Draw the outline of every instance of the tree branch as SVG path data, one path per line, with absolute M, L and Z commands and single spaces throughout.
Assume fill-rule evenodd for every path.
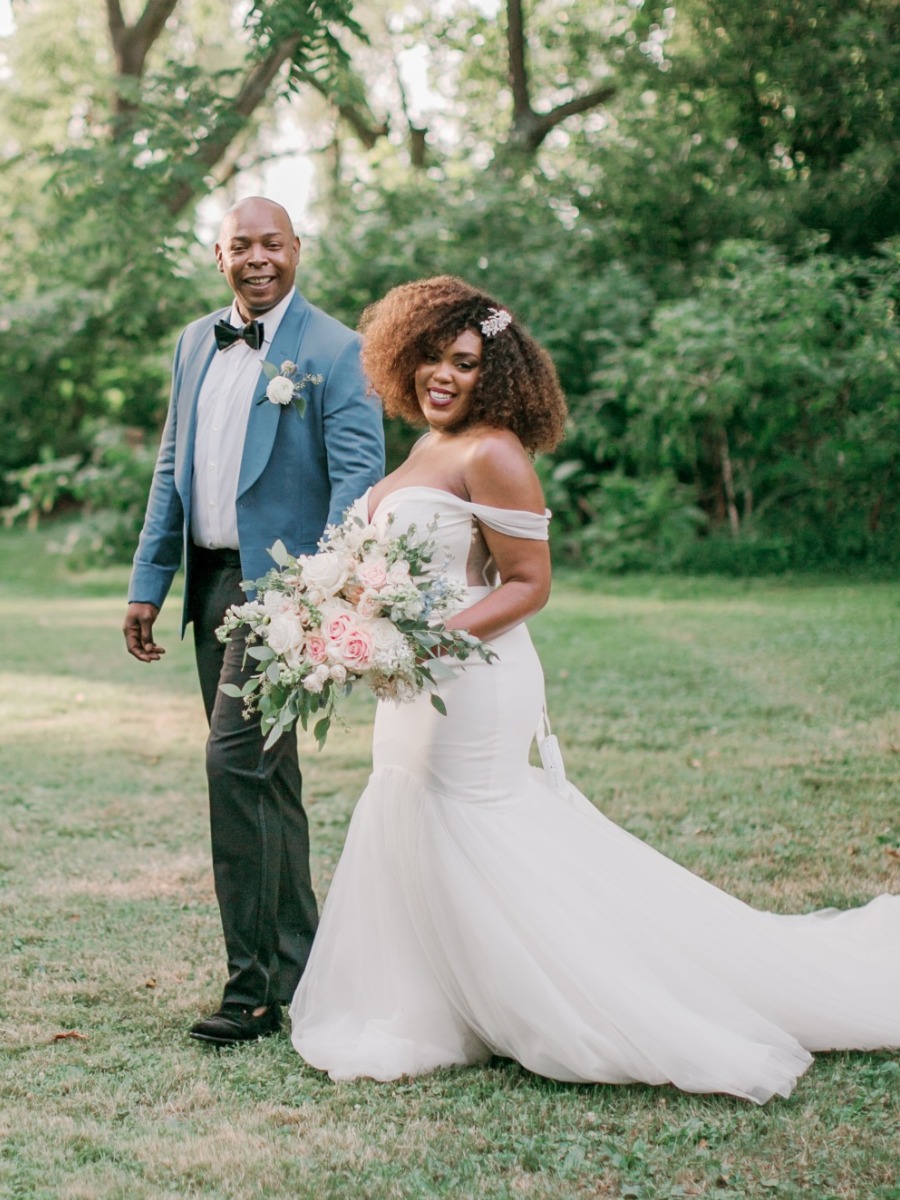
M 107 25 L 114 48 L 118 54 L 118 43 L 126 27 L 119 0 L 106 0 L 107 18 Z
M 522 0 L 507 0 L 508 77 L 513 97 L 513 116 L 511 126 L 511 142 L 530 153 L 535 152 L 553 128 L 569 117 L 587 111 L 604 103 L 617 93 L 615 85 L 606 85 L 557 106 L 545 114 L 535 112 L 531 102 L 526 57 L 527 42 L 524 23 Z
M 546 114 L 534 114 L 535 119 L 532 137 L 538 136 L 538 140 L 532 145 L 535 149 L 553 128 L 569 117 L 592 109 L 605 103 L 617 93 L 617 87 L 611 84 L 597 89 L 559 105 Z
M 388 135 L 389 129 L 387 122 L 376 124 L 371 123 L 359 108 L 346 102 L 337 102 L 327 88 L 312 74 L 304 70 L 300 70 L 296 74 L 301 78 L 335 107 L 341 117 L 347 122 L 366 149 L 372 149 L 380 138 Z
M 160 35 L 169 17 L 177 6 L 179 0 L 148 0 L 145 9 L 131 31 L 136 44 L 143 47 L 141 62 L 141 70 L 148 52 Z
M 186 163 L 207 172 L 217 165 L 226 154 L 240 128 L 246 123 L 263 100 L 273 80 L 283 66 L 293 55 L 300 40 L 295 38 L 280 44 L 267 59 L 258 62 L 249 72 L 236 96 L 220 118 L 215 128 Z M 195 180 L 186 179 L 175 189 L 167 204 L 170 213 L 176 217 L 191 203 L 199 188 L 199 172 Z
M 392 53 L 391 60 L 400 99 L 401 107 L 409 135 L 410 162 L 415 169 L 423 169 L 427 162 L 427 127 L 420 127 L 414 124 L 411 116 L 406 89 L 404 85 L 397 56 Z M 386 34 L 390 39 L 390 28 L 389 23 L 385 17 L 384 24 Z
M 526 42 L 522 4 L 521 0 L 507 0 L 508 77 L 513 97 L 513 128 L 519 123 L 527 124 L 533 113 L 530 100 L 528 76 L 526 60 Z
M 168 18 L 177 6 L 178 0 L 148 0 L 141 16 L 133 27 L 126 25 L 119 0 L 106 0 L 107 27 L 115 58 L 117 81 L 125 79 L 140 79 L 143 75 L 148 54 L 159 37 Z M 127 98 L 120 87 L 116 89 L 115 112 L 121 117 L 132 112 L 138 107 L 134 99 Z

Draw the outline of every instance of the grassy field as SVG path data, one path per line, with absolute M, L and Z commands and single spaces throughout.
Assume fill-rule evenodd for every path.
M 821 1055 L 792 1098 L 759 1108 L 727 1097 L 699 1097 L 643 1087 L 574 1087 L 539 1079 L 506 1062 L 391 1085 L 333 1084 L 302 1064 L 286 1036 L 225 1052 L 208 1051 L 184 1037 L 189 1023 L 219 1001 L 222 949 L 208 856 L 202 752 L 204 732 L 190 651 L 175 634 L 177 603 L 164 610 L 159 633 L 169 655 L 153 668 L 127 659 L 119 632 L 126 573 L 118 569 L 73 576 L 44 552 L 45 534 L 0 533 L 0 615 L 3 631 L 0 887 L 0 1195 L 58 1200 L 146 1200 L 157 1197 L 378 1200 L 426 1197 L 549 1198 L 802 1197 L 817 1200 L 900 1200 L 900 1057 L 891 1053 Z M 860 902 L 883 890 L 900 891 L 900 658 L 900 593 L 892 583 L 640 579 L 558 583 L 549 608 L 531 626 L 545 663 L 550 709 L 572 779 L 610 816 L 691 868 L 759 906 L 785 911 Z M 306 794 L 313 829 L 315 886 L 325 893 L 350 812 L 367 776 L 371 704 L 362 696 L 351 704 L 351 730 L 334 732 L 323 754 L 304 741 Z

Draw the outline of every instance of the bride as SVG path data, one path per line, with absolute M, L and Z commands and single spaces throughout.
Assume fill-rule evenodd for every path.
M 544 1076 L 567 1081 L 671 1083 L 690 1092 L 726 1092 L 760 1103 L 777 1094 L 788 1096 L 816 1050 L 900 1046 L 900 896 L 882 896 L 860 909 L 785 916 L 756 911 L 672 862 L 606 819 L 570 785 L 555 786 L 527 757 L 543 712 L 543 677 L 524 622 L 545 604 L 549 591 L 548 517 L 530 456 L 559 442 L 566 408 L 551 361 L 506 309 L 473 287 L 446 275 L 396 288 L 364 314 L 364 365 L 388 413 L 428 427 L 405 463 L 355 504 L 361 517 L 397 532 L 434 522 L 454 572 L 468 584 L 470 604 L 450 622 L 491 643 L 499 658 L 491 664 L 471 660 L 440 688 L 448 713 L 440 716 L 425 695 L 410 705 L 380 704 L 376 715 L 372 775 L 355 811 L 307 968 L 292 1002 L 293 1044 L 306 1061 L 339 1080 L 367 1076 L 383 1081 L 503 1055 Z

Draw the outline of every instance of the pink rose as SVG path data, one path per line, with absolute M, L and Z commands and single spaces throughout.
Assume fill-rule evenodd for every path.
M 363 670 L 370 664 L 373 650 L 372 638 L 366 629 L 357 627 L 348 634 L 342 648 L 342 660 L 348 669 L 358 671 Z
M 357 580 L 367 589 L 376 590 L 383 588 L 387 580 L 387 567 L 384 559 L 373 559 L 362 562 L 355 572 Z
M 326 616 L 322 623 L 321 632 L 326 642 L 336 643 L 342 641 L 353 627 L 354 621 L 353 613 L 347 611 L 340 610 Z
M 307 637 L 305 647 L 306 658 L 315 665 L 319 665 L 325 662 L 327 655 L 327 645 L 325 639 L 319 634 L 312 634 Z

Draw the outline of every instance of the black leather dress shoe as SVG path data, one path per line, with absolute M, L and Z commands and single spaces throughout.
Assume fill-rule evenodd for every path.
M 253 1015 L 254 1008 L 231 1004 L 224 1004 L 221 1010 L 193 1025 L 188 1035 L 194 1039 L 222 1046 L 255 1040 L 275 1033 L 281 1028 L 281 1009 L 279 1004 L 273 1002 L 258 1016 Z

